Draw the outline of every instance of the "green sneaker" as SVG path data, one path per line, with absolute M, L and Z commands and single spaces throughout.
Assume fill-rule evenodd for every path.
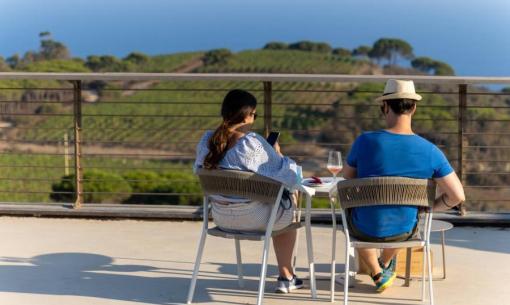
M 395 271 L 396 267 L 396 257 L 395 257 L 391 259 L 389 265 L 386 267 L 383 263 L 381 259 L 382 258 L 378 258 L 378 262 L 381 269 L 385 270 L 389 270 L 393 272 Z
M 391 270 L 387 269 L 373 276 L 372 277 L 373 280 L 376 286 L 376 291 L 380 293 L 384 291 L 384 290 L 392 285 L 395 278 L 396 278 L 396 273 L 393 271 L 389 271 Z

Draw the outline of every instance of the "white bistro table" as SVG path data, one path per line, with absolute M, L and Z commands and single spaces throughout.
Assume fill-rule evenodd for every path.
M 345 180 L 345 179 L 341 177 L 337 177 L 337 179 L 330 183 L 311 186 L 309 185 L 302 186 L 306 189 L 313 189 L 313 194 L 309 194 L 305 193 L 307 201 L 307 205 L 311 204 L 311 200 L 313 196 L 320 197 L 325 197 L 329 198 L 330 207 L 331 211 L 332 223 L 332 240 L 331 263 L 331 277 L 330 281 L 331 289 L 331 294 L 330 298 L 332 303 L 334 300 L 334 286 L 337 282 L 343 285 L 344 279 L 342 274 L 336 279 L 336 236 L 337 232 L 336 209 L 337 185 L 338 182 Z M 351 266 L 356 266 L 354 250 L 353 248 L 350 254 Z M 355 272 L 351 272 L 349 275 L 354 278 Z M 321 179 L 330 178 L 332 177 L 320 177 Z M 353 279 L 350 283 L 354 283 Z

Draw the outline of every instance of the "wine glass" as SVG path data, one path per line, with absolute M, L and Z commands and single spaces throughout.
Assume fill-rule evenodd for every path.
M 343 166 L 342 160 L 341 153 L 340 151 L 329 151 L 329 155 L 328 159 L 327 168 L 332 174 L 333 176 L 333 183 L 334 181 L 335 183 L 337 174 L 342 170 Z

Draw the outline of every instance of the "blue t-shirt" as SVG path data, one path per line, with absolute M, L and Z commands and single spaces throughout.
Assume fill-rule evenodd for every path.
M 377 131 L 364 133 L 355 140 L 347 159 L 348 165 L 357 169 L 357 178 L 388 176 L 395 176 L 424 179 L 444 177 L 454 171 L 442 151 L 429 141 L 417 135 L 405 135 L 392 133 L 385 130 Z M 411 206 L 386 206 L 352 208 L 352 221 L 356 228 L 368 236 L 377 237 L 388 237 L 411 232 L 416 224 L 418 208 Z

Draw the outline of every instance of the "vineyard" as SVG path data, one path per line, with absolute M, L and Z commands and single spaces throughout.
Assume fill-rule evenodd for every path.
M 82 164 L 86 172 L 94 170 L 114 174 L 130 183 L 128 176 L 140 175 L 152 183 L 163 181 L 166 185 L 153 185 L 142 191 L 165 194 L 176 192 L 167 185 L 186 182 L 197 185 L 191 171 L 195 145 L 205 130 L 215 128 L 220 122 L 218 114 L 223 95 L 231 88 L 241 88 L 253 92 L 261 105 L 257 110 L 262 119 L 264 112 L 262 83 L 231 81 L 187 81 L 173 82 L 154 81 L 150 82 L 84 82 L 84 90 L 98 98 L 92 102 L 83 101 Z M 3 112 L 2 120 L 11 126 L 0 129 L 2 140 L 0 195 L 2 201 L 37 202 L 51 202 L 52 185 L 60 181 L 66 173 L 73 174 L 73 160 L 64 158 L 66 149 L 72 158 L 73 146 L 73 110 L 71 84 L 62 82 L 6 81 L 0 83 Z M 378 104 L 372 101 L 382 90 L 382 84 L 356 83 L 274 83 L 272 95 L 272 127 L 282 131 L 281 145 L 284 152 L 304 165 L 305 174 L 325 174 L 324 159 L 330 149 L 340 150 L 345 157 L 353 140 L 363 131 L 383 127 Z M 466 182 L 475 187 L 466 189 L 471 200 L 469 208 L 483 210 L 508 209 L 503 200 L 489 203 L 475 200 L 491 196 L 496 199 L 504 197 L 508 180 L 509 163 L 492 161 L 505 159 L 505 149 L 510 143 L 506 137 L 498 137 L 510 118 L 508 108 L 510 102 L 506 94 L 491 94 L 487 89 L 473 87 L 468 102 L 466 129 L 465 158 L 482 162 L 466 162 Z M 192 72 L 271 73 L 380 74 L 388 71 L 367 60 L 322 53 L 291 50 L 252 50 L 236 53 L 223 62 L 200 64 L 201 53 L 189 53 L 155 56 L 141 64 L 131 64 L 130 71 L 151 72 L 170 72 L 193 67 Z M 417 89 L 424 96 L 414 120 L 414 130 L 437 144 L 456 167 L 458 159 L 458 88 L 445 85 L 418 85 Z M 40 65 L 26 70 L 62 71 L 68 68 L 74 71 L 88 71 L 86 66 L 73 62 Z M 129 203 L 136 199 L 159 203 L 140 196 L 123 198 L 122 202 Z M 263 128 L 263 120 L 258 120 L 253 128 L 260 133 Z M 400 73 L 419 74 L 416 70 L 401 68 Z M 194 188 L 188 198 L 195 198 L 200 189 Z M 131 183 L 131 192 L 136 193 L 140 186 Z M 483 172 L 501 172 L 497 175 L 482 175 Z M 173 177 L 172 172 L 184 173 L 182 177 Z

